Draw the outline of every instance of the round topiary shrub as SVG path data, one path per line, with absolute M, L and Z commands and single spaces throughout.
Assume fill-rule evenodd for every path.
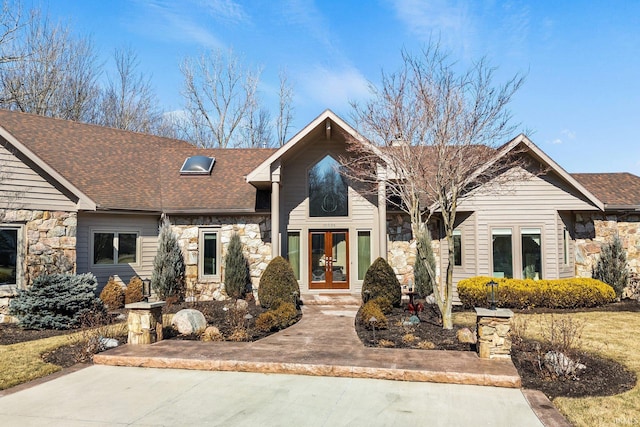
M 18 318 L 22 327 L 30 329 L 67 329 L 80 326 L 81 320 L 92 317 L 97 318 L 104 316 L 105 310 L 102 302 L 96 295 L 97 280 L 92 273 L 78 275 L 56 274 L 44 274 L 37 277 L 29 288 L 25 290 L 20 290 L 17 297 L 13 299 L 10 305 L 10 313 Z
M 392 305 L 397 307 L 401 305 L 401 301 L 402 293 L 401 286 L 392 268 L 383 258 L 379 257 L 373 263 L 366 272 L 363 283 L 362 290 L 362 298 L 364 302 L 380 297 L 387 298 Z
M 143 299 L 143 283 L 141 277 L 135 276 L 130 279 L 130 281 L 125 291 L 125 304 L 129 304 L 142 301 Z
M 115 310 L 119 309 L 123 307 L 125 303 L 125 292 L 120 284 L 115 281 L 113 277 L 110 277 L 107 283 L 102 290 L 99 297 L 102 302 L 103 302 L 107 309 L 111 310 Z
M 258 292 L 258 297 L 261 305 L 268 309 L 277 307 L 282 302 L 293 301 L 300 293 L 299 284 L 288 261 L 279 255 L 271 261 L 266 268 L 261 277 Z

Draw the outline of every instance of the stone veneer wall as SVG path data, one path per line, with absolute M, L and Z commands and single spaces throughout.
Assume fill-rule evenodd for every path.
M 412 237 L 411 224 L 408 215 L 396 213 L 387 215 L 387 230 L 388 236 L 387 259 L 396 274 L 402 286 L 408 285 L 410 280 L 414 285 L 413 267 L 415 263 L 417 251 L 416 241 Z M 439 280 L 439 265 L 438 258 L 440 251 L 440 242 L 436 239 L 432 239 L 432 246 L 436 260 L 436 270 L 437 280 Z
M 270 241 L 270 216 L 243 216 L 239 217 L 229 216 L 183 217 L 171 216 L 172 228 L 176 235 L 185 257 L 186 267 L 187 297 L 192 297 L 199 300 L 208 300 L 212 299 L 221 300 L 227 297 L 224 291 L 224 260 L 231 237 L 234 232 L 239 234 L 243 247 L 243 252 L 249 263 L 252 286 L 255 293 L 259 284 L 260 277 L 271 259 L 271 243 L 266 242 L 268 237 Z M 220 227 L 221 259 L 221 279 L 216 281 L 200 281 L 198 276 L 199 238 L 199 228 Z
M 10 299 L 17 294 L 17 287 L 25 288 L 31 284 L 34 278 L 44 273 L 76 273 L 76 247 L 77 213 L 73 212 L 28 210 L 0 210 L 3 225 L 12 226 L 23 226 L 22 244 L 19 248 L 19 257 L 22 261 L 22 277 L 18 286 L 5 285 L 0 287 L 0 312 L 7 310 Z
M 627 259 L 630 270 L 636 273 L 640 273 L 640 214 L 613 214 L 591 213 L 578 213 L 575 220 L 575 237 L 576 275 L 580 277 L 591 277 L 592 268 L 598 260 L 602 245 L 611 241 L 614 235 L 618 234 L 627 252 Z

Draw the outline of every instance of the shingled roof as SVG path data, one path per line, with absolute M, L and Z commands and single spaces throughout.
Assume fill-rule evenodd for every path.
M 207 212 L 250 212 L 255 210 L 256 189 L 245 181 L 244 176 L 272 153 L 272 149 L 199 149 L 184 141 L 139 133 L 10 111 L 0 110 L 0 126 L 44 162 L 95 202 L 98 210 L 113 210 L 198 213 Z M 211 175 L 181 176 L 179 170 L 187 156 L 202 155 L 217 158 Z
M 640 177 L 629 173 L 575 173 L 571 175 L 604 203 L 606 208 L 612 209 L 619 208 L 629 209 L 631 208 L 640 209 Z

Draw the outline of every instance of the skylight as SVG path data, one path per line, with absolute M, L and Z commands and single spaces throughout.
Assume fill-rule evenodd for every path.
M 215 158 L 211 157 L 203 156 L 193 156 L 187 158 L 183 164 L 180 170 L 180 175 L 206 175 L 210 174 L 212 169 L 215 162 Z

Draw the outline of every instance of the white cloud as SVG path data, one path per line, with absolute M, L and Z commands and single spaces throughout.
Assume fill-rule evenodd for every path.
M 575 139 L 576 135 L 576 132 L 568 129 L 563 129 L 560 133 L 566 137 L 571 140 Z
M 565 128 L 559 132 L 560 136 L 557 137 L 551 141 L 551 143 L 556 145 L 566 143 L 564 142 L 569 142 L 575 139 L 576 137 L 576 132 L 572 130 L 568 129 Z
M 232 0 L 199 0 L 198 3 L 201 7 L 208 10 L 213 17 L 235 24 L 246 23 L 250 22 L 250 18 L 244 9 L 242 5 Z

